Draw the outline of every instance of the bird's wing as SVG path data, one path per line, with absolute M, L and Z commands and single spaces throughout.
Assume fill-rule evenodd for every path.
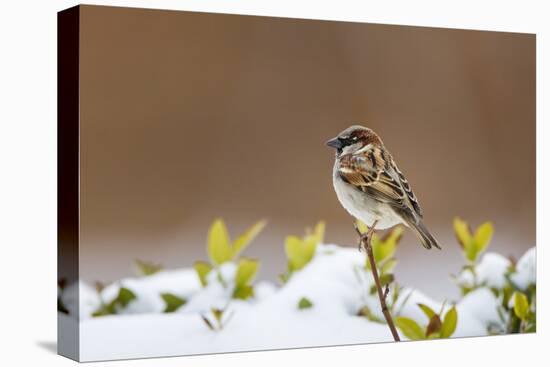
M 368 146 L 352 154 L 346 154 L 340 157 L 338 169 L 338 173 L 344 181 L 360 190 L 369 194 L 375 199 L 388 204 L 399 209 L 415 212 L 418 216 L 422 217 L 422 211 L 414 194 L 407 180 L 394 163 L 389 153 L 379 147 L 373 146 Z

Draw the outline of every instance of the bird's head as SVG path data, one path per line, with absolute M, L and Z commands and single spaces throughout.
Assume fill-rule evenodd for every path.
M 339 133 L 336 137 L 326 142 L 326 145 L 337 150 L 337 155 L 356 152 L 357 150 L 361 149 L 369 144 L 381 145 L 382 141 L 374 131 L 365 127 L 357 125 L 353 125 Z

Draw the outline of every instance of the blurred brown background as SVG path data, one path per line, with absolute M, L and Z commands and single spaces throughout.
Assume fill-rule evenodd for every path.
M 168 267 L 190 266 L 197 259 L 206 259 L 205 242 L 207 229 L 214 218 L 223 216 L 233 236 L 262 217 L 270 223 L 245 254 L 263 259 L 260 277 L 273 280 L 286 269 L 283 241 L 286 234 L 302 234 L 303 228 L 321 219 L 327 220 L 327 241 L 356 247 L 351 219 L 338 203 L 332 187 L 331 176 L 334 152 L 323 143 L 354 122 L 377 130 L 413 186 L 423 208 L 426 222 L 443 244 L 443 251 L 425 251 L 409 231 L 401 242 L 397 272 L 400 281 L 435 296 L 450 295 L 454 290 L 447 275 L 458 270 L 463 261 L 452 231 L 452 218 L 458 215 L 477 225 L 484 220 L 493 220 L 497 232 L 490 249 L 506 255 L 519 255 L 535 244 L 535 35 L 180 12 L 84 6 L 81 15 L 81 276 L 86 280 L 108 281 L 133 274 L 132 263 L 137 258 L 159 262 Z

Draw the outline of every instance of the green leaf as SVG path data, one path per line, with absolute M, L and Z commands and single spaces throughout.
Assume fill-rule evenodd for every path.
M 457 217 L 453 219 L 453 226 L 457 239 L 462 247 L 465 248 L 472 242 L 472 236 L 468 226 L 466 222 L 461 219 Z
M 514 312 L 517 317 L 522 320 L 526 320 L 529 312 L 529 304 L 526 295 L 520 292 L 515 292 L 514 295 Z
M 237 270 L 235 280 L 236 287 L 244 286 L 250 283 L 257 273 L 258 272 L 259 264 L 257 260 L 248 259 L 244 258 L 239 261 Z
M 493 226 L 491 222 L 486 222 L 477 228 L 474 238 L 476 243 L 477 252 L 480 253 L 486 249 L 490 242 L 492 238 L 494 231 Z
M 385 236 L 379 241 L 372 241 L 377 243 L 374 245 L 373 243 L 373 254 L 374 252 L 376 262 L 379 263 L 382 261 L 393 257 L 396 251 L 397 245 L 401 238 L 403 234 L 403 227 L 398 226 L 393 229 Z
M 186 300 L 175 295 L 170 293 L 163 293 L 162 292 L 161 297 L 165 303 L 165 307 L 164 312 L 167 313 L 173 312 L 180 308 L 180 307 L 186 303 Z
M 209 264 L 205 262 L 197 261 L 199 262 L 195 262 L 194 267 L 195 270 L 202 286 L 205 287 L 207 284 L 207 276 L 210 272 L 212 270 L 212 266 Z
M 308 299 L 304 297 L 303 297 L 299 300 L 298 304 L 298 308 L 301 310 L 306 309 L 313 307 L 313 303 Z
M 359 310 L 357 314 L 357 316 L 365 317 L 370 321 L 381 323 L 385 322 L 383 321 L 375 315 L 373 313 L 367 305 L 363 305 Z
M 267 222 L 265 220 L 261 220 L 253 225 L 237 238 L 234 242 L 232 248 L 232 254 L 231 258 L 233 259 L 237 257 L 264 228 Z
M 379 278 L 381 286 L 386 286 L 384 285 L 389 284 L 394 281 L 395 278 L 393 274 L 390 273 L 382 275 L 380 278 Z
M 128 288 L 122 287 L 120 287 L 118 295 L 116 299 L 115 298 L 116 303 L 122 307 L 126 307 L 131 301 L 137 298 L 135 294 L 130 290 Z
M 300 238 L 293 236 L 288 236 L 285 240 L 285 251 L 289 262 L 290 270 L 295 271 L 301 269 L 306 263 L 302 248 L 303 246 L 302 241 Z
M 289 280 L 291 275 L 290 272 L 288 273 L 284 273 L 279 275 L 279 279 L 282 284 L 285 284 Z
M 214 317 L 218 323 L 221 323 L 221 321 L 223 317 L 224 310 L 219 309 L 215 308 L 212 308 L 211 310 Z
M 475 241 L 471 241 L 467 247 L 465 249 L 465 255 L 466 259 L 472 262 L 473 262 L 477 259 L 478 253 L 479 255 L 478 250 Z
M 448 338 L 455 332 L 457 324 L 457 318 L 458 318 L 457 314 L 456 307 L 453 306 L 445 315 L 442 326 L 441 327 L 441 338 Z
M 434 310 L 433 310 L 428 306 L 424 304 L 418 303 L 419 308 L 423 311 L 426 316 L 430 319 L 436 314 Z
M 368 227 L 365 223 L 358 219 L 357 218 L 356 223 L 357 227 L 362 234 L 366 233 L 367 232 L 369 228 Z
M 310 237 L 306 237 L 303 242 L 303 258 L 305 262 L 304 266 L 305 265 L 308 264 L 312 259 L 315 253 L 318 243 L 316 238 L 312 236 Z
M 397 263 L 397 260 L 393 258 L 390 258 L 383 262 L 380 267 L 380 272 L 381 274 L 385 274 L 391 272 L 395 267 Z
M 412 319 L 405 317 L 397 317 L 395 320 L 395 324 L 408 339 L 413 340 L 421 340 L 425 339 L 425 334 L 420 326 Z
M 208 235 L 208 240 L 207 244 L 208 254 L 210 259 L 212 263 L 216 265 L 220 265 L 232 259 L 232 249 L 230 245 L 230 241 L 227 229 L 222 219 L 216 219 L 210 228 Z
M 371 245 L 373 253 L 373 254 L 376 264 L 378 264 L 385 258 L 383 258 L 385 250 L 383 247 L 384 245 L 380 237 L 375 233 L 374 232 L 371 238 Z
M 315 226 L 313 234 L 317 242 L 317 243 L 321 243 L 324 241 L 325 229 L 325 222 L 323 221 L 319 221 Z
M 317 244 L 316 239 L 311 236 L 303 240 L 297 237 L 293 236 L 288 236 L 285 241 L 285 250 L 289 263 L 291 271 L 296 271 L 302 269 L 313 258 Z
M 161 270 L 162 270 L 162 266 L 158 264 L 155 264 L 151 262 L 142 261 L 138 259 L 135 262 L 138 269 L 139 273 L 145 276 L 149 276 L 154 274 Z
M 133 300 L 137 299 L 136 295 L 129 289 L 124 287 L 120 287 L 117 297 L 110 302 L 106 304 L 102 304 L 99 308 L 91 315 L 95 317 L 115 314 L 121 309 L 127 307 L 129 303 Z
M 253 296 L 254 295 L 254 291 L 252 286 L 248 285 L 243 285 L 239 286 L 234 289 L 232 297 L 235 299 L 238 299 L 245 300 Z

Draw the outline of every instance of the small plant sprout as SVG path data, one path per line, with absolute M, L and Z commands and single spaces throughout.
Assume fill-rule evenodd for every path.
M 208 274 L 214 269 L 219 270 L 219 266 L 227 262 L 235 261 L 243 250 L 247 248 L 255 237 L 259 234 L 266 225 L 266 220 L 258 221 L 232 242 L 230 238 L 225 224 L 222 219 L 216 219 L 211 226 L 208 233 L 207 246 L 207 251 L 211 264 L 203 261 L 199 261 L 195 262 L 194 267 L 200 282 L 204 288 L 208 282 Z M 247 259 L 246 261 L 240 261 L 238 267 L 237 272 L 241 277 L 246 268 L 246 274 L 249 274 L 253 266 L 255 270 L 251 276 L 250 280 L 255 276 L 259 263 L 254 260 Z M 238 297 L 250 292 L 242 287 L 239 290 Z M 218 272 L 218 277 L 223 284 L 224 282 L 219 271 Z M 250 265 L 252 261 L 256 265 Z M 242 266 L 244 269 L 239 270 Z
M 455 235 L 462 249 L 463 254 L 467 262 L 463 267 L 462 271 L 466 271 L 471 273 L 473 281 L 473 284 L 459 284 L 464 295 L 475 289 L 479 288 L 482 284 L 479 283 L 476 271 L 476 265 L 478 262 L 479 257 L 488 247 L 491 241 L 494 232 L 494 228 L 491 222 L 486 222 L 481 225 L 473 232 L 467 222 L 457 217 L 454 219 L 453 224 Z
M 239 261 L 236 273 L 235 280 L 235 287 L 233 293 L 233 298 L 238 299 L 245 300 L 254 295 L 254 291 L 251 284 L 258 271 L 259 267 L 259 262 L 256 260 L 244 258 Z
M 251 242 L 262 230 L 266 226 L 266 221 L 263 220 L 256 223 L 233 241 L 231 241 L 224 222 L 222 219 L 216 219 L 210 228 L 208 235 L 207 250 L 211 263 L 217 266 L 235 259 Z
M 460 288 L 463 296 L 478 289 L 483 288 L 489 289 L 498 300 L 497 313 L 500 321 L 492 321 L 487 326 L 488 334 L 519 333 L 536 331 L 536 284 L 532 283 L 520 286 L 513 281 L 514 276 L 518 273 L 517 265 L 514 259 L 510 259 L 506 272 L 503 274 L 504 282 L 488 282 L 485 275 L 478 273 L 481 264 L 484 260 L 480 261 L 480 255 L 487 250 L 495 231 L 491 222 L 485 222 L 474 231 L 472 231 L 466 221 L 456 217 L 453 222 L 454 231 L 463 252 L 466 262 L 459 276 L 453 276 L 457 284 Z
M 205 262 L 201 261 L 197 261 L 194 265 L 194 268 L 196 272 L 202 287 L 205 287 L 207 284 L 207 277 L 211 270 L 212 270 L 212 266 L 209 264 Z
M 219 332 L 228 324 L 233 315 L 233 313 L 226 314 L 226 309 L 212 308 L 210 314 L 211 315 L 201 314 L 201 318 L 206 325 L 210 330 Z M 214 319 L 211 321 L 209 316 Z
M 302 269 L 313 259 L 318 245 L 324 241 L 325 223 L 321 221 L 316 224 L 313 230 L 306 229 L 306 235 L 302 238 L 295 236 L 288 236 L 285 240 L 285 250 L 288 262 L 288 271 L 280 276 L 281 280 L 285 283 L 293 273 Z
M 510 318 L 510 324 L 509 331 L 517 333 L 534 332 L 536 331 L 536 314 L 534 304 L 534 298 L 530 305 L 527 295 L 519 291 L 515 291 L 511 297 L 510 302 L 512 303 L 513 311 L 513 317 Z
M 111 302 L 107 303 L 102 302 L 101 306 L 91 315 L 95 317 L 110 315 L 120 313 L 120 311 L 126 308 L 128 304 L 137 298 L 135 294 L 129 289 L 124 287 L 120 287 L 117 297 L 112 300 Z
M 480 254 L 486 250 L 490 243 L 494 232 L 494 228 L 492 222 L 486 222 L 482 224 L 473 232 L 465 221 L 457 217 L 453 222 L 453 226 L 455 234 L 459 243 L 462 248 L 465 258 L 471 263 L 475 263 L 477 260 Z
M 162 265 L 153 263 L 152 262 L 144 261 L 137 259 L 134 261 L 139 275 L 148 276 L 152 275 L 162 270 L 163 269 Z
M 443 318 L 442 317 L 443 306 L 439 314 L 426 305 L 418 303 L 419 307 L 427 317 L 428 321 L 425 327 L 421 327 L 415 320 L 405 317 L 397 317 L 395 323 L 402 333 L 410 340 L 421 340 L 443 338 L 450 338 L 456 329 L 458 318 L 457 312 L 454 306 L 446 312 Z

